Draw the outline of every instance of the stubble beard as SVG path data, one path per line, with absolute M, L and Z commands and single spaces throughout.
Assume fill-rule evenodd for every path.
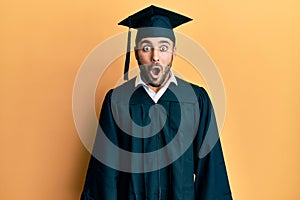
M 139 65 L 141 77 L 146 84 L 148 84 L 153 87 L 159 87 L 163 85 L 166 81 L 167 78 L 169 78 L 169 76 L 172 64 L 172 59 L 171 62 L 167 65 L 163 67 L 162 65 L 158 64 L 144 65 L 139 62 Z M 159 67 L 161 71 L 162 74 L 163 75 L 158 78 L 155 78 L 151 77 L 150 72 L 150 70 L 154 67 Z

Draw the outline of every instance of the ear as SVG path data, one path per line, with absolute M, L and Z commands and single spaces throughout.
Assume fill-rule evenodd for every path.
M 135 45 L 134 49 L 135 55 L 136 60 L 138 61 L 139 60 L 138 51 L 137 47 Z
M 174 58 L 176 55 L 176 46 L 173 47 L 173 52 L 172 53 Z

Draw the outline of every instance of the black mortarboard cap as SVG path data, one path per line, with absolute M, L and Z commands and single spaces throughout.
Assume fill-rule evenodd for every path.
M 174 33 L 172 29 L 180 25 L 193 20 L 190 18 L 174 12 L 152 5 L 128 17 L 122 21 L 117 24 L 129 27 L 128 35 L 127 48 L 126 58 L 125 60 L 124 79 L 128 81 L 128 74 L 130 59 L 130 53 L 131 35 L 130 28 L 134 28 L 138 30 L 136 37 L 136 43 L 141 39 L 147 37 L 166 37 L 170 39 L 175 43 L 175 37 Z

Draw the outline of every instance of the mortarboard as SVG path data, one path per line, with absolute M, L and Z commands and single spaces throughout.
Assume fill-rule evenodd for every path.
M 170 39 L 175 43 L 175 37 L 174 33 L 172 29 L 180 25 L 193 20 L 190 18 L 174 12 L 152 5 L 130 16 L 118 23 L 118 25 L 122 25 L 128 27 L 129 27 L 128 36 L 127 47 L 127 51 L 125 61 L 124 76 L 124 80 L 128 80 L 128 74 L 130 59 L 131 30 L 129 29 L 133 28 L 137 29 L 136 44 L 141 39 L 147 37 L 166 37 Z

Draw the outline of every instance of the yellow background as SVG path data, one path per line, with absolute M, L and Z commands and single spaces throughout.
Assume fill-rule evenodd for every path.
M 227 96 L 227 113 L 222 138 L 227 167 L 234 199 L 241 200 L 283 200 L 300 200 L 300 150 L 300 127 L 299 123 L 300 103 L 300 16 L 298 0 L 253 0 L 249 1 L 233 0 L 224 1 L 172 0 L 157 1 L 133 0 L 112 1 L 104 0 L 72 0 L 20 1 L 12 0 L 0 2 L 0 199 L 7 200 L 23 199 L 50 200 L 71 200 L 78 199 L 82 188 L 89 156 L 77 135 L 72 116 L 72 90 L 76 75 L 84 59 L 94 47 L 112 35 L 125 31 L 126 28 L 116 26 L 117 22 L 136 11 L 151 4 L 165 7 L 193 17 L 193 21 L 176 29 L 192 38 L 205 48 L 217 65 L 222 76 Z M 123 60 L 115 62 L 116 73 L 122 74 Z M 106 81 L 105 89 L 111 85 Z M 102 98 L 103 94 L 98 94 L 97 98 Z M 187 76 L 193 76 L 191 71 Z

